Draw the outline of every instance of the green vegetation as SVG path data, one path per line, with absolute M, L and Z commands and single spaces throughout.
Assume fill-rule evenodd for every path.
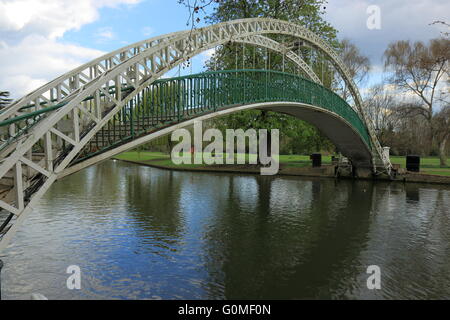
M 194 168 L 206 168 L 206 165 L 189 164 L 176 165 L 172 163 L 170 157 L 167 153 L 142 151 L 142 152 L 131 151 L 123 153 L 115 157 L 117 159 L 143 163 L 171 168 L 181 168 L 185 169 Z M 437 175 L 450 176 L 450 167 L 442 168 L 440 166 L 440 161 L 439 157 L 427 157 L 421 159 L 421 173 Z M 298 168 L 311 166 L 311 161 L 307 155 L 280 155 L 280 164 L 285 167 Z M 406 161 L 405 157 L 394 156 L 396 157 L 391 157 L 392 164 L 399 164 L 404 169 L 406 165 Z M 322 156 L 322 164 L 331 164 L 331 156 Z M 248 164 L 248 155 L 246 155 L 247 162 Z
M 421 160 L 421 168 L 440 168 L 440 162 L 439 157 L 422 157 Z M 398 156 L 392 156 L 390 161 L 394 164 L 400 164 L 404 169 L 406 166 L 406 157 Z M 450 170 L 450 166 L 446 168 Z
M 440 169 L 433 169 L 423 168 L 425 169 L 421 169 L 421 173 L 429 174 L 434 175 L 446 176 L 450 176 L 450 169 L 444 169 L 446 168 Z
M 421 173 L 431 174 L 436 175 L 450 176 L 450 166 L 445 167 L 441 167 L 440 164 L 440 158 L 438 157 L 422 157 L 421 160 Z M 397 156 L 393 156 L 390 161 L 394 164 L 400 164 L 402 168 L 406 168 L 406 157 Z
M 337 30 L 323 18 L 323 9 L 326 4 L 326 0 L 298 0 L 286 1 L 256 0 L 246 1 L 224 0 L 217 3 L 209 13 L 204 17 L 206 22 L 213 24 L 236 19 L 262 17 L 285 20 L 306 26 L 322 38 L 333 47 L 339 50 L 340 46 L 337 39 Z M 221 130 L 232 129 L 279 129 L 282 139 L 280 143 L 281 153 L 292 154 L 306 154 L 319 151 L 324 152 L 335 152 L 334 146 L 327 137 L 320 132 L 317 128 L 306 122 L 290 116 L 274 112 L 255 110 L 249 110 L 235 113 L 213 120 L 210 126 Z M 206 63 L 207 70 L 230 70 L 242 68 L 278 70 L 294 74 L 302 73 L 294 63 L 273 51 L 246 45 L 230 42 L 216 49 L 215 53 Z M 324 85 L 328 88 L 332 87 L 333 72 L 329 65 L 324 62 L 323 57 L 314 55 L 311 49 L 304 46 L 300 46 L 297 39 L 289 36 L 271 35 L 265 35 L 296 49 L 291 49 L 302 54 L 305 61 L 313 68 L 316 73 L 321 75 Z

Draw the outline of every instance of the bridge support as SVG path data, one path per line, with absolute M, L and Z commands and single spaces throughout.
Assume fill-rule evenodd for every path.
M 58 78 L 13 103 L 0 114 L 0 127 L 3 133 L 0 148 L 0 181 L 0 207 L 15 215 L 14 225 L 0 241 L 0 249 L 5 246 L 16 226 L 28 214 L 39 199 L 56 179 L 65 170 L 100 155 L 105 157 L 107 153 L 162 129 L 208 113 L 215 114 L 226 109 L 264 101 L 267 109 L 270 102 L 280 112 L 289 114 L 294 103 L 302 104 L 303 111 L 297 113 L 310 122 L 318 121 L 324 131 L 329 130 L 329 136 L 357 166 L 373 164 L 375 171 L 382 167 L 389 173 L 392 166 L 386 158 L 374 132 L 373 125 L 366 114 L 357 88 L 348 69 L 333 48 L 320 37 L 302 26 L 284 21 L 264 18 L 253 18 L 230 21 L 194 30 L 188 30 L 146 40 L 105 55 Z M 243 42 L 276 50 L 296 63 L 313 81 L 290 74 L 264 70 L 224 70 L 220 72 L 170 79 L 161 79 L 167 72 L 207 50 L 231 42 Z M 265 36 L 275 34 L 294 38 L 308 47 L 316 50 L 329 61 L 348 86 L 355 102 L 355 106 L 348 105 L 346 101 L 331 91 L 321 86 L 318 78 L 302 59 L 284 46 Z M 323 121 L 319 121 L 317 116 L 320 112 Z

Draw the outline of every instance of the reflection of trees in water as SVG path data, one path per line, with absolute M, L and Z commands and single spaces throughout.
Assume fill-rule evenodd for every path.
M 39 207 L 54 208 L 66 208 L 78 216 L 73 218 L 80 218 L 80 214 L 76 214 L 81 210 L 85 218 L 93 223 L 100 221 L 104 217 L 110 214 L 110 208 L 115 205 L 123 197 L 121 192 L 120 183 L 119 164 L 109 161 L 85 169 L 57 181 L 45 194 L 39 202 Z M 42 210 L 41 214 L 47 217 L 54 216 L 54 210 Z M 99 208 L 105 208 L 101 211 Z
M 174 172 L 162 170 L 154 170 L 148 167 L 139 166 L 116 161 L 107 161 L 92 167 L 88 168 L 59 181 L 52 187 L 41 202 L 46 206 L 64 207 L 73 200 L 66 194 L 74 194 L 73 207 L 79 207 L 80 199 L 86 206 L 82 208 L 86 221 L 93 224 L 105 224 L 105 222 L 131 224 L 132 230 L 140 235 L 136 238 L 145 240 L 149 238 L 159 241 L 171 242 L 180 237 L 184 227 L 184 223 L 179 206 L 181 185 L 174 176 Z M 124 219 L 124 222 L 118 222 L 117 219 Z
M 144 238 L 151 232 L 154 239 L 179 239 L 184 228 L 182 213 L 180 209 L 180 201 L 182 184 L 179 177 L 175 177 L 176 173 L 172 171 L 158 170 L 154 170 L 150 168 L 141 166 L 129 166 L 126 171 L 124 191 L 126 196 L 126 202 L 128 206 L 128 213 L 134 219 L 136 231 L 145 234 L 141 237 Z
M 228 298 L 327 298 L 338 295 L 352 284 L 353 279 L 361 270 L 355 270 L 358 265 L 355 261 L 364 247 L 369 227 L 369 216 L 372 197 L 372 187 L 370 183 L 353 183 L 341 181 L 337 187 L 328 180 L 325 184 L 320 180 L 298 180 L 290 185 L 291 190 L 289 196 L 294 197 L 296 193 L 303 201 L 293 201 L 289 211 L 289 202 L 281 209 L 271 205 L 271 201 L 277 196 L 288 199 L 285 194 L 278 194 L 273 185 L 294 180 L 287 178 L 256 177 L 258 186 L 258 205 L 254 212 L 238 212 L 239 205 L 236 201 L 234 178 L 230 177 L 230 184 L 229 200 L 207 236 L 209 261 L 207 266 L 211 280 L 207 283 L 223 283 L 222 296 Z M 210 297 L 220 297 L 220 293 L 211 287 Z M 302 202 L 309 202 L 311 206 L 301 206 Z M 308 184 L 308 191 L 303 187 Z
M 138 240 L 153 246 L 166 245 L 172 249 L 183 248 L 183 253 L 190 258 L 185 277 L 201 279 L 205 296 L 212 298 L 315 298 L 372 297 L 365 287 L 366 269 L 369 264 L 378 264 L 382 269 L 382 291 L 372 294 L 376 297 L 417 298 L 441 298 L 450 296 L 450 189 L 446 187 L 406 184 L 340 181 L 286 177 L 276 177 L 199 173 L 183 173 L 159 170 L 116 162 L 107 162 L 59 181 L 43 200 L 60 208 L 58 202 L 73 201 L 66 196 L 69 192 L 89 203 L 106 209 L 91 211 L 88 216 L 91 222 L 98 218 L 102 224 L 111 212 L 122 211 Z

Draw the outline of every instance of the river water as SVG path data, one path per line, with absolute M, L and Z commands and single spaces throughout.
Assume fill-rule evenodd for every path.
M 5 264 L 2 274 L 3 299 L 29 299 L 31 293 L 42 293 L 50 299 L 450 299 L 450 187 L 420 184 L 378 183 L 359 181 L 289 177 L 269 177 L 215 173 L 173 172 L 116 161 L 108 161 L 61 180 L 51 188 L 14 238 L 13 243 L 1 256 Z M 66 282 L 69 276 L 66 269 L 72 265 L 80 266 L 81 274 L 81 290 L 68 290 Z M 370 290 L 367 286 L 367 267 L 377 265 L 381 272 L 381 289 Z

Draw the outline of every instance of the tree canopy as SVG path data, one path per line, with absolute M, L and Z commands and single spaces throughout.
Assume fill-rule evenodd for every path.
M 323 15 L 327 1 L 323 0 L 288 0 L 284 1 L 264 0 L 218 0 L 211 13 L 205 16 L 206 22 L 211 24 L 238 19 L 256 17 L 263 17 L 284 20 L 300 24 L 306 27 L 320 36 L 337 49 L 339 45 L 337 38 L 337 30 L 324 20 Z M 333 145 L 320 131 L 313 126 L 305 122 L 289 116 L 267 111 L 249 110 L 229 115 L 219 119 L 214 122 L 216 126 L 223 129 L 232 128 L 279 129 L 281 134 L 281 153 L 310 153 L 316 151 L 334 151 Z M 300 72 L 298 67 L 284 59 L 282 55 L 259 48 L 233 43 L 229 43 L 217 49 L 206 65 L 209 70 L 220 69 L 238 69 L 242 68 L 279 70 L 296 74 Z M 312 57 L 307 48 L 302 48 L 302 54 L 317 73 L 321 73 L 325 85 L 331 86 L 330 68 L 323 64 L 319 56 Z M 288 46 L 292 46 L 294 39 L 283 36 L 269 35 L 274 39 Z
M 394 42 L 389 45 L 384 54 L 385 64 L 385 68 L 390 74 L 388 81 L 398 89 L 409 95 L 410 99 L 403 106 L 401 110 L 405 116 L 420 116 L 424 118 L 428 124 L 428 140 L 429 148 L 432 148 L 436 142 L 439 146 L 439 155 L 441 159 L 441 166 L 446 166 L 446 160 L 445 147 L 450 135 L 450 127 L 445 125 L 449 121 L 444 119 L 448 114 L 446 110 L 450 104 L 448 93 L 448 89 L 446 89 L 444 83 L 449 81 L 450 40 L 443 38 L 431 39 L 427 44 L 421 41 L 413 42 L 403 40 Z

